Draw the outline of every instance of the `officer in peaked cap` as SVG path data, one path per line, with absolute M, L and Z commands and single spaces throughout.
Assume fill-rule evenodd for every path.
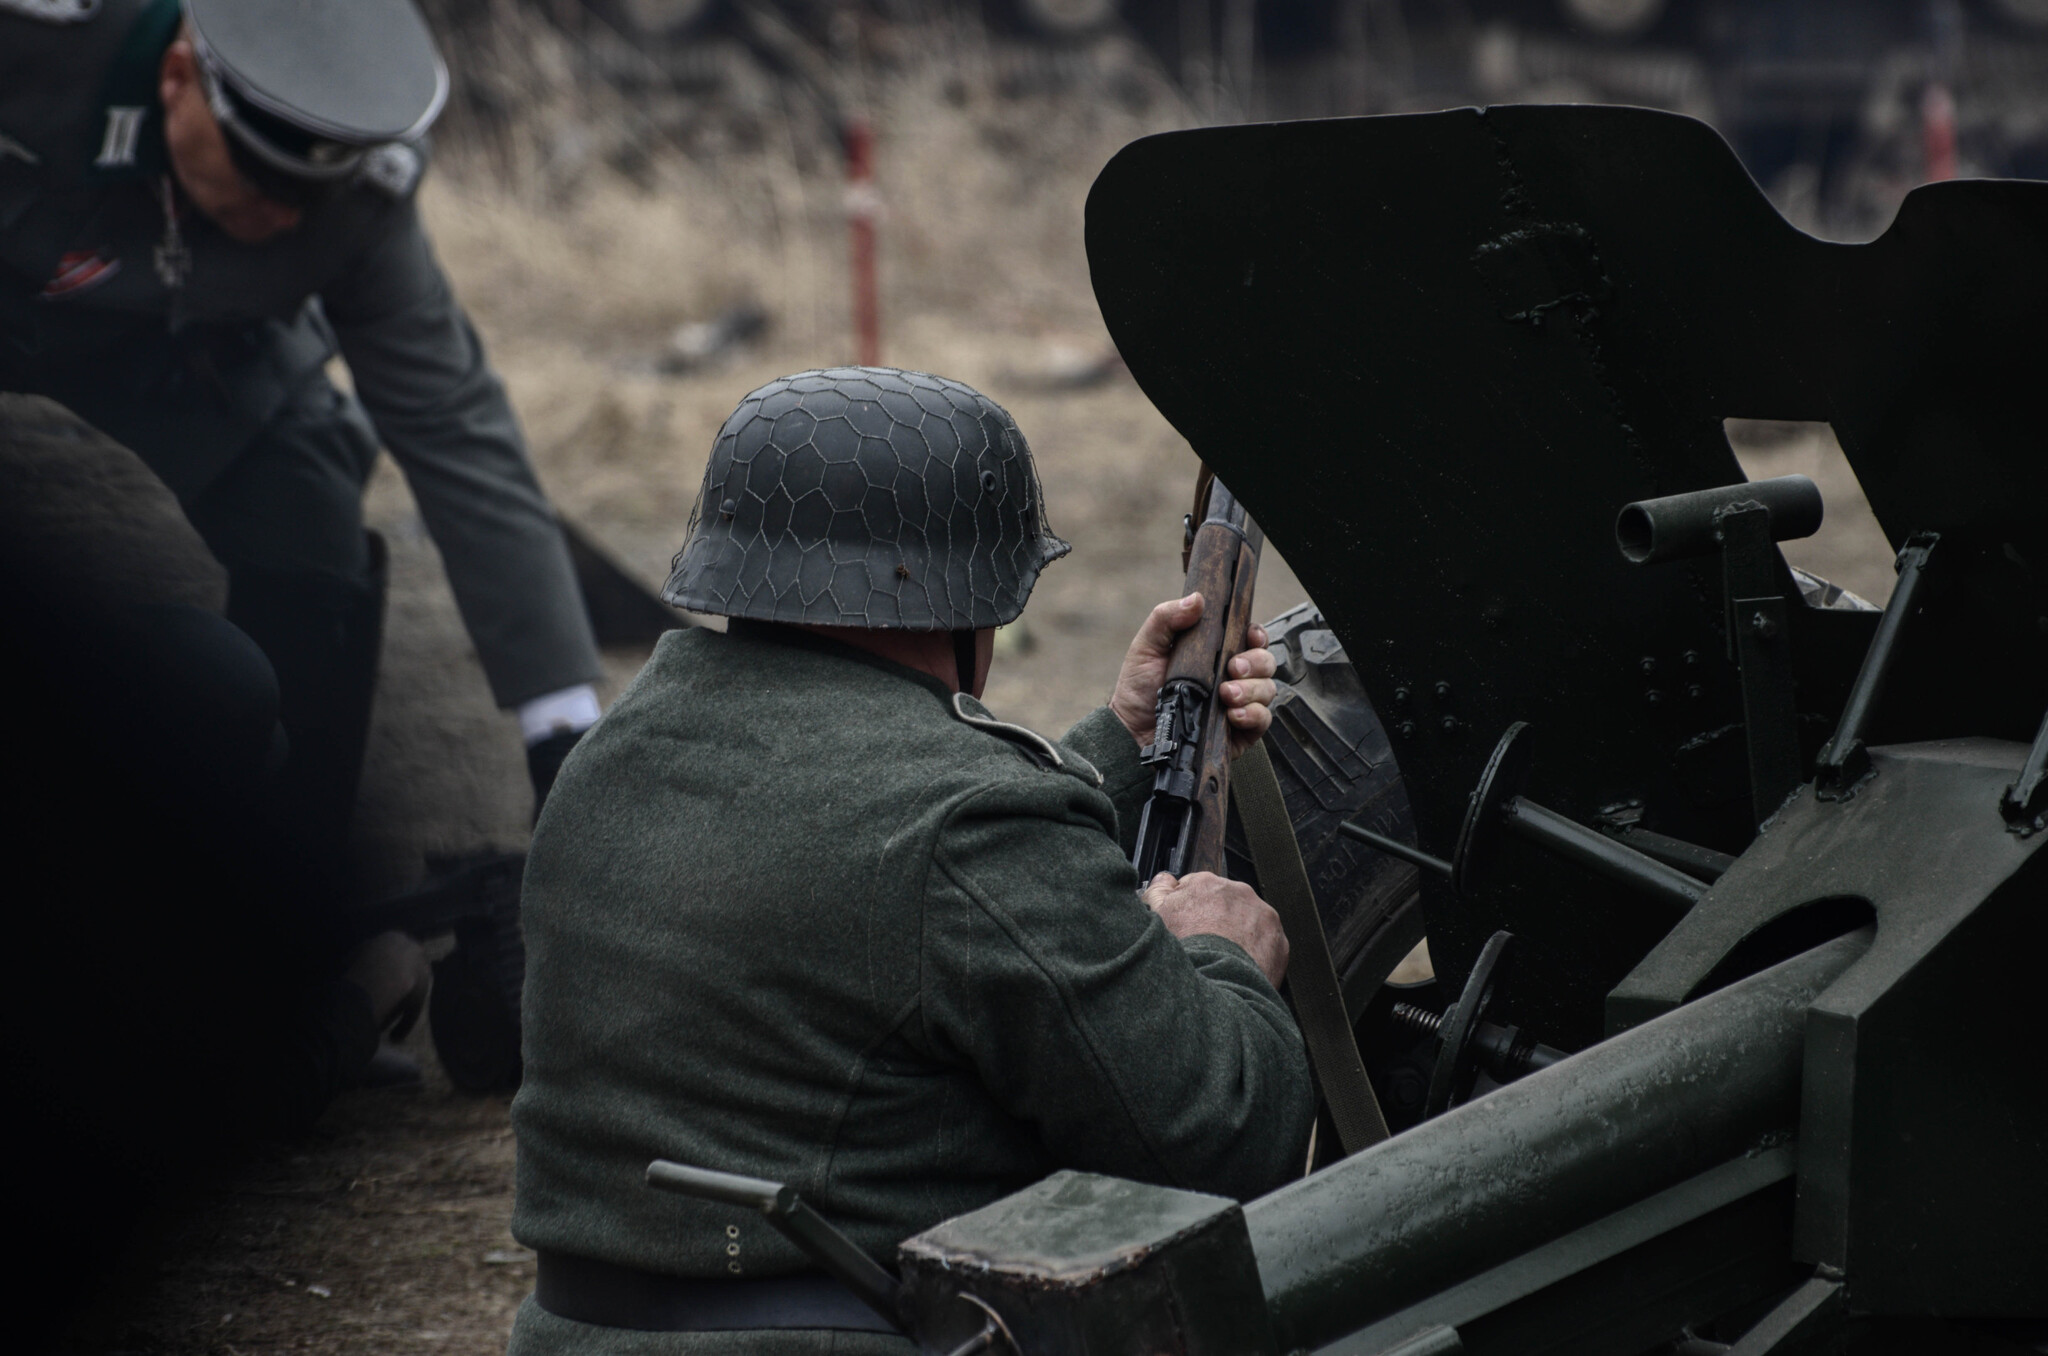
M 315 196 L 358 173 L 374 148 L 417 144 L 445 103 L 449 78 L 419 15 L 407 0 L 356 0 L 285 10 L 248 0 L 187 0 L 186 7 L 198 68 L 211 111 L 227 134 L 238 169 L 268 196 L 288 203 Z
M 1138 882 L 1127 851 L 1152 775 L 1141 761 L 1174 632 L 1200 619 L 1200 594 L 1159 604 L 1139 629 L 1109 702 L 1056 741 L 999 719 L 980 703 L 997 628 L 1020 615 L 1043 567 L 1069 550 L 1049 529 L 1029 447 L 1007 412 L 965 384 L 924 373 L 848 367 L 794 374 L 747 395 L 719 434 L 666 598 L 730 618 L 727 631 L 673 631 L 568 765 L 537 826 L 521 903 L 528 951 L 514 1235 L 536 1251 L 536 1290 L 514 1321 L 511 1356 L 909 1353 L 911 1345 L 749 1212 L 650 1191 L 643 1175 L 653 1157 L 789 1182 L 886 1267 L 899 1240 L 1065 1167 L 1250 1198 L 1300 1174 L 1315 1104 L 1301 1038 L 1278 992 L 1287 950 L 1275 916 L 1248 886 L 1203 873 Z M 1240 748 L 1267 728 L 1275 662 L 1256 627 L 1221 692 Z
M 51 396 L 134 450 L 174 492 L 231 577 L 229 614 L 267 653 L 278 674 L 291 753 L 277 799 L 316 860 L 339 851 L 359 766 L 381 616 L 381 562 L 361 523 L 361 492 L 381 441 L 406 472 L 499 705 L 518 711 L 539 795 L 574 738 L 597 717 L 595 648 L 558 521 L 538 486 L 513 411 L 424 236 L 413 196 L 425 162 L 424 135 L 447 98 L 448 75 L 411 0 L 0 0 L 0 389 Z M 351 370 L 353 392 L 340 392 L 324 373 L 337 351 Z

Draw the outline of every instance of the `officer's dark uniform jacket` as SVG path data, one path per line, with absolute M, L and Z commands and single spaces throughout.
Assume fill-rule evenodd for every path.
M 1128 732 L 1103 709 L 1055 743 L 1001 721 L 928 677 L 811 633 L 736 620 L 730 632 L 670 632 L 642 673 L 570 758 L 539 822 L 526 877 L 525 1081 L 512 1109 L 519 1147 L 515 1236 L 529 1246 L 687 1278 L 755 1278 L 799 1271 L 804 1261 L 756 1215 L 650 1190 L 642 1174 L 653 1157 L 787 1181 L 892 1270 L 898 1240 L 1066 1166 L 1248 1198 L 1300 1174 L 1314 1102 L 1303 1047 L 1287 1007 L 1241 948 L 1216 936 L 1175 939 L 1139 899 L 1124 846 L 1149 779 Z M 583 1326 L 527 1301 L 515 1328 L 512 1351 L 900 1351 L 900 1338 L 855 1332 L 647 1333 Z
M 507 706 L 597 677 L 596 654 L 557 524 L 535 481 L 510 405 L 428 247 L 412 196 L 423 162 L 422 147 L 395 145 L 374 150 L 355 179 L 285 235 L 256 247 L 233 242 L 170 190 L 157 88 L 159 62 L 180 21 L 178 0 L 0 0 L 0 388 L 51 395 L 137 452 L 190 507 L 250 448 L 286 443 L 318 465 L 299 479 L 366 474 L 379 436 L 408 476 L 498 700 Z M 300 561 L 259 558 L 295 554 L 290 539 L 223 543 L 198 514 L 217 553 L 269 568 L 323 567 L 310 540 Z M 360 405 L 328 384 L 322 369 L 337 350 L 347 361 Z M 277 498 L 337 491 L 316 483 L 262 491 Z M 85 19 L 61 23 L 34 16 L 47 11 Z

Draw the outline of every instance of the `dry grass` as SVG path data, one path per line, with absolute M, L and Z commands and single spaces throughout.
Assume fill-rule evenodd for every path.
M 440 254 L 483 331 L 526 423 L 544 483 L 569 515 L 592 527 L 643 579 L 659 582 L 680 539 L 715 431 L 745 390 L 784 372 L 850 360 L 842 188 L 809 123 L 792 113 L 753 150 L 662 162 L 649 187 L 593 172 L 568 195 L 499 182 L 480 161 L 446 166 L 423 199 Z M 1047 393 L 1031 379 L 1055 350 L 1109 351 L 1092 299 L 1082 241 L 1081 202 L 1098 166 L 1129 139 L 1186 121 L 1168 88 L 1126 48 L 1110 42 L 1065 76 L 1069 87 L 1004 99 L 989 92 L 998 58 L 972 40 L 867 85 L 880 143 L 885 362 L 953 375 L 985 389 L 1015 412 L 1039 455 L 1053 526 L 1076 543 L 1075 556 L 1049 570 L 1026 627 L 1034 639 L 1007 647 L 1021 661 L 994 694 L 1015 719 L 1060 729 L 1101 697 L 1138 609 L 1175 589 L 1178 518 L 1194 466 L 1185 444 L 1123 377 L 1083 392 Z M 673 376 L 659 366 L 672 329 L 742 301 L 761 305 L 773 319 L 767 336 L 709 371 Z M 376 501 L 405 530 L 400 500 Z M 1100 97 L 1114 82 L 1144 99 Z M 1288 593 L 1282 570 L 1267 591 L 1269 601 Z

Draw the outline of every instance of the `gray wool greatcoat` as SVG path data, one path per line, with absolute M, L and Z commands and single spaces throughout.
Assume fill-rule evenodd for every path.
M 526 875 L 525 1082 L 512 1108 L 519 1144 L 514 1233 L 523 1244 L 696 1279 L 775 1276 L 807 1265 L 758 1215 L 651 1191 L 642 1174 L 654 1157 L 787 1182 L 887 1267 L 899 1240 L 1067 1167 L 1247 1198 L 1299 1175 L 1315 1105 L 1304 1048 L 1287 1006 L 1240 947 L 1214 935 L 1175 939 L 1139 899 L 1125 849 L 1149 778 L 1125 729 L 1107 709 L 1090 714 L 1058 744 L 1001 721 L 928 677 L 808 632 L 736 622 L 728 635 L 700 629 L 667 634 L 635 682 L 571 756 L 539 822 Z M 886 1335 L 818 1332 L 658 1334 L 589 1327 L 545 1313 L 529 1298 L 515 1326 L 512 1352 L 902 1352 L 907 1344 Z

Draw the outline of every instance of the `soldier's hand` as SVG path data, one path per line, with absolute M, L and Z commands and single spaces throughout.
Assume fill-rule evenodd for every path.
M 1177 878 L 1162 871 L 1141 893 L 1141 898 L 1175 936 L 1214 935 L 1228 939 L 1244 949 L 1276 988 L 1285 976 L 1290 949 L 1277 913 L 1246 884 L 1201 871 Z
M 1205 600 L 1199 592 L 1155 605 L 1132 641 L 1111 697 L 1110 707 L 1141 747 L 1150 743 L 1154 734 L 1157 699 L 1175 636 L 1201 619 Z M 1230 727 L 1233 756 L 1262 737 L 1271 722 L 1269 706 L 1276 694 L 1274 656 L 1265 647 L 1268 637 L 1263 627 L 1253 623 L 1245 635 L 1246 648 L 1231 659 L 1221 693 Z

